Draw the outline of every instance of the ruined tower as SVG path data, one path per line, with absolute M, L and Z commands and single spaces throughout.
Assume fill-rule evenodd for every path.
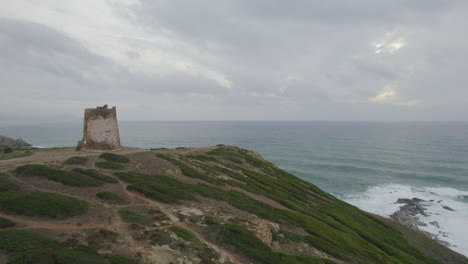
M 77 149 L 86 150 L 117 150 L 121 149 L 117 118 L 116 110 L 115 106 L 109 109 L 107 105 L 102 106 L 104 107 L 90 108 L 85 109 L 84 119 L 83 136 L 82 140 L 78 141 L 78 145 Z

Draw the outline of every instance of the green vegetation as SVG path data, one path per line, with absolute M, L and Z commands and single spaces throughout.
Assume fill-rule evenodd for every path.
M 124 156 L 112 153 L 104 153 L 99 156 L 99 158 L 104 159 L 106 160 L 104 161 L 99 161 L 94 164 L 98 167 L 98 168 L 116 170 L 120 170 L 124 168 L 123 162 L 124 163 L 129 163 L 130 159 Z
M 79 174 L 88 176 L 100 181 L 107 183 L 118 183 L 118 180 L 114 178 L 100 173 L 95 170 L 91 169 L 86 169 L 76 168 L 72 170 L 74 171 L 73 172 L 79 173 Z
M 161 246 L 165 245 L 169 245 L 169 247 L 173 248 L 173 249 L 177 247 L 173 238 L 171 238 L 170 234 L 162 230 L 153 230 L 149 232 L 149 239 L 151 244 L 155 244 Z
M 277 168 L 271 163 L 265 161 L 248 151 L 236 148 L 223 146 L 206 153 L 216 158 L 201 164 L 199 156 L 183 155 L 172 155 L 157 153 L 158 157 L 171 161 L 180 168 L 184 175 L 196 178 L 200 178 L 210 183 L 219 182 L 216 176 L 223 174 L 234 179 L 225 182 L 230 185 L 241 188 L 251 193 L 264 196 L 285 206 L 288 210 L 279 209 L 259 201 L 241 192 L 221 189 L 216 187 L 203 184 L 190 184 L 181 182 L 170 177 L 159 175 L 150 175 L 135 173 L 115 173 L 120 179 L 129 183 L 129 190 L 137 191 L 151 198 L 165 202 L 175 203 L 185 200 L 190 200 L 197 196 L 205 197 L 227 202 L 233 206 L 262 218 L 279 223 L 283 226 L 304 229 L 309 235 L 300 237 L 301 241 L 341 260 L 365 263 L 437 263 L 408 244 L 400 232 L 370 215 L 329 195 L 313 185 Z M 280 259 L 286 263 L 293 263 L 308 262 L 300 256 L 281 256 L 273 254 L 275 259 Z M 271 253 L 261 250 L 252 255 L 245 252 L 250 258 L 257 253 L 269 255 Z M 228 226 L 232 232 L 241 232 L 232 226 Z M 265 258 L 260 259 L 261 263 L 269 263 Z M 325 260 L 310 260 L 319 263 Z M 231 163 L 233 157 L 238 161 Z M 199 173 L 200 168 L 206 173 Z
M 29 193 L 19 192 L 3 192 L 0 196 L 0 208 L 23 215 L 34 216 L 41 216 L 53 218 L 64 218 L 82 214 L 87 211 L 87 206 L 86 202 L 79 200 L 75 198 L 59 194 L 42 192 L 33 192 Z
M 99 158 L 104 159 L 111 162 L 124 163 L 129 163 L 130 161 L 130 159 L 124 156 L 112 153 L 104 153 L 100 155 Z
M 129 202 L 128 200 L 121 196 L 112 192 L 100 192 L 96 194 L 97 197 L 106 202 L 110 204 L 115 204 L 119 205 L 128 204 Z
M 19 190 L 19 187 L 11 182 L 6 174 L 0 173 L 0 192 L 10 191 L 14 191 Z
M 74 248 L 64 249 L 57 252 L 56 255 L 57 263 L 60 264 L 85 264 L 83 263 L 90 264 L 108 264 L 109 262 L 100 255 L 97 252 L 90 248 L 82 245 L 78 245 L 78 246 Z
M 129 173 L 119 172 L 115 174 L 122 180 L 132 184 L 126 188 L 131 191 L 135 191 L 141 193 L 150 198 L 164 202 L 169 203 L 176 203 L 180 200 L 196 200 L 196 197 L 194 195 L 183 189 L 182 183 L 172 178 L 166 176 L 156 175 L 149 175 L 137 173 Z
M 33 152 L 29 150 L 25 150 L 27 151 L 14 151 L 10 153 L 4 153 L 0 154 L 0 160 L 7 160 L 26 157 L 33 155 Z
M 74 156 L 64 161 L 64 164 L 67 165 L 83 165 L 89 160 L 87 159 L 89 158 L 85 157 Z
M 310 264 L 319 263 L 328 263 L 333 264 L 334 262 L 329 260 L 303 255 L 291 255 L 275 252 L 273 252 L 269 246 L 264 243 L 252 233 L 243 227 L 242 226 L 230 223 L 226 223 L 225 225 L 213 226 L 206 229 L 206 234 L 212 237 L 212 239 L 219 243 L 228 245 L 234 247 L 250 259 L 256 263 L 267 264 L 291 264 L 312 263 Z
M 13 222 L 7 219 L 0 217 L 0 229 L 14 227 L 16 224 Z
M 169 155 L 161 153 L 157 153 L 156 156 L 163 159 L 167 160 L 178 166 L 182 173 L 183 174 L 189 177 L 201 179 L 206 181 L 206 182 L 218 185 L 223 183 L 223 181 L 206 175 L 201 173 L 195 169 L 194 169 L 190 166 L 184 163 Z
M 14 229 L 9 229 L 5 230 L 0 230 L 0 250 L 6 253 L 10 254 L 7 264 L 139 264 L 139 262 L 127 257 L 121 256 L 110 256 L 106 258 L 87 246 L 79 245 L 71 247 L 65 242 L 61 244 L 49 238 L 28 230 Z
M 226 222 L 225 217 L 207 216 L 180 216 L 181 221 L 191 221 L 204 226 L 205 236 L 214 243 L 236 251 L 253 263 L 264 264 L 334 263 L 330 260 L 308 256 L 294 249 L 294 243 L 309 246 L 345 263 L 422 264 L 433 264 L 438 263 L 410 245 L 399 231 L 392 226 L 324 192 L 311 183 L 302 180 L 278 168 L 273 164 L 264 160 L 255 153 L 230 146 L 220 146 L 205 153 L 190 150 L 154 153 L 177 166 L 185 177 L 146 174 L 126 171 L 114 172 L 115 176 L 128 184 L 127 189 L 158 201 L 174 204 L 191 204 L 195 201 L 203 201 L 207 198 L 226 203 L 233 207 L 261 218 L 280 224 L 281 229 L 273 231 L 273 241 L 289 248 L 288 254 L 275 252 L 247 228 L 243 216 L 229 220 L 236 223 Z M 0 249 L 10 256 L 8 264 L 35 263 L 53 264 L 62 263 L 131 264 L 139 262 L 123 256 L 103 256 L 88 247 L 62 244 L 50 240 L 31 242 L 33 236 L 40 236 L 26 230 L 18 230 L 5 233 L 0 229 Z M 87 203 L 78 199 L 53 193 L 37 192 L 22 192 L 10 176 L 0 173 L 0 210 L 31 216 L 42 216 L 52 218 L 64 218 L 85 213 L 87 209 Z M 143 230 L 140 225 L 130 225 L 135 239 L 180 250 L 190 257 L 198 257 L 204 264 L 213 263 L 218 258 L 217 253 L 198 240 L 196 234 L 180 226 L 171 226 L 164 230 Z M 95 170 L 78 168 L 66 171 L 39 165 L 27 165 L 16 168 L 17 175 L 26 177 L 37 176 L 73 186 L 98 186 L 104 183 L 119 183 L 116 178 L 102 174 Z M 117 212 L 124 222 L 149 225 L 163 218 L 156 213 L 128 207 Z M 126 157 L 105 152 L 95 166 L 122 171 L 130 160 Z M 116 193 L 104 191 L 95 195 L 108 204 L 123 205 L 130 203 L 126 198 Z M 25 235 L 25 249 L 9 240 L 21 233 Z M 0 228 L 10 228 L 15 224 L 0 217 Z M 176 179 L 198 178 L 199 184 L 187 183 Z M 255 199 L 256 195 L 263 196 L 264 199 Z M 298 234 L 291 230 L 302 230 Z
M 139 213 L 123 209 L 122 209 L 118 211 L 118 212 L 121 217 L 123 221 L 133 223 L 137 223 L 141 224 L 146 225 L 150 224 L 152 222 L 152 218 L 149 216 L 144 215 Z
M 49 179 L 66 185 L 82 187 L 87 187 L 89 186 L 94 187 L 99 186 L 103 184 L 103 182 L 92 177 L 85 175 L 72 172 L 55 169 L 41 165 L 28 164 L 17 168 L 16 171 L 17 175 L 21 176 L 30 177 L 34 176 Z
M 98 161 L 100 162 L 96 162 L 95 165 L 96 167 L 104 169 L 119 170 L 123 169 L 125 167 L 122 164 L 114 162 L 106 161 Z
M 50 246 L 57 243 L 53 240 L 38 234 L 31 231 L 18 229 L 6 229 L 4 230 L 0 230 L 0 249 L 7 253 L 12 253 L 26 251 L 36 248 Z
M 198 240 L 194 234 L 188 230 L 182 227 L 178 226 L 173 226 L 169 228 L 172 232 L 173 232 L 179 237 L 187 241 L 194 242 L 198 242 Z
M 140 262 L 125 256 L 116 255 L 109 258 L 110 264 L 139 264 Z
M 194 159 L 196 159 L 202 161 L 209 161 L 218 162 L 218 160 L 214 157 L 209 155 L 203 154 L 198 154 L 194 155 L 187 155 L 187 157 Z

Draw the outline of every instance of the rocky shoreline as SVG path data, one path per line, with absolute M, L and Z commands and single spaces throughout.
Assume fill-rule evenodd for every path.
M 448 237 L 446 233 L 440 230 L 440 227 L 438 221 L 432 221 L 427 224 L 420 219 L 428 216 L 427 209 L 428 206 L 434 203 L 440 204 L 442 200 L 437 201 L 433 200 L 428 200 L 428 201 L 415 197 L 411 199 L 405 198 L 400 198 L 395 202 L 398 204 L 404 204 L 395 212 L 389 217 L 396 221 L 415 230 L 420 231 L 428 237 L 435 240 L 439 243 L 447 247 L 451 247 L 451 244 L 443 240 L 444 237 Z M 423 230 L 419 227 L 424 227 L 429 224 L 439 229 L 438 234 L 434 234 Z M 443 209 L 450 211 L 454 211 L 455 210 L 445 205 L 441 205 Z

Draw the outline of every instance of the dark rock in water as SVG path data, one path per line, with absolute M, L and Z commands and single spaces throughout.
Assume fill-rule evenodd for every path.
M 403 203 L 407 204 L 412 203 L 424 202 L 424 200 L 420 199 L 415 197 L 415 198 L 410 199 L 404 198 L 399 198 L 397 201 L 397 203 Z
M 445 209 L 451 211 L 455 211 L 455 210 L 447 206 L 442 206 L 444 210 Z
M 418 215 L 426 216 L 424 204 L 421 203 L 426 201 L 418 198 L 409 199 L 405 198 L 401 198 L 397 200 L 397 203 L 404 204 L 399 210 L 394 213 L 389 217 L 405 225 L 409 226 L 413 228 L 417 228 L 417 226 L 425 226 L 427 225 L 419 220 Z
M 450 243 L 439 239 L 440 236 L 446 237 L 446 234 L 440 230 L 438 235 L 434 234 L 424 231 L 420 230 L 419 227 L 427 226 L 427 224 L 419 220 L 419 216 L 428 216 L 425 212 L 426 210 L 427 203 L 433 202 L 435 201 L 427 201 L 417 198 L 410 199 L 404 198 L 399 198 L 396 203 L 404 204 L 399 210 L 393 213 L 390 217 L 396 221 L 402 224 L 410 227 L 421 232 L 430 238 L 435 240 L 439 243 L 445 246 L 449 247 Z M 434 226 L 440 229 L 439 223 L 437 221 L 429 222 L 429 224 Z M 442 206 L 447 210 L 454 210 L 447 206 Z M 438 201 L 439 204 L 442 200 Z
M 7 147 L 14 148 L 20 148 L 31 147 L 32 145 L 26 142 L 22 139 L 15 139 L 3 136 L 0 136 L 0 148 L 9 148 Z

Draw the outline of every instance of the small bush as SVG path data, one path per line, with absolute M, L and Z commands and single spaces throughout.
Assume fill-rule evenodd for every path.
M 12 153 L 13 151 L 14 150 L 10 147 L 6 147 L 4 150 L 4 153 Z
M 80 245 L 76 247 L 71 249 L 65 249 L 61 250 L 56 253 L 56 263 L 59 264 L 110 264 L 102 256 L 92 249 L 83 245 Z
M 53 218 L 64 218 L 82 214 L 87 211 L 87 203 L 81 200 L 75 198 L 54 193 L 38 192 L 27 193 L 19 192 L 4 192 L 0 197 L 0 208 L 2 208 L 19 214 L 31 216 L 43 216 Z
M 46 178 L 66 185 L 82 187 L 91 186 L 93 187 L 100 186 L 104 183 L 86 175 L 81 175 L 77 173 L 50 168 L 42 165 L 29 164 L 17 168 L 16 171 L 17 175 L 29 177 L 33 176 Z
M 125 163 L 129 163 L 130 161 L 130 159 L 124 156 L 119 155 L 112 153 L 104 153 L 100 155 L 99 158 L 104 159 L 111 162 Z
M 189 241 L 193 242 L 198 241 L 197 237 L 191 232 L 188 230 L 182 227 L 178 226 L 173 226 L 169 228 L 169 229 L 173 232 L 179 237 L 187 241 Z
M 96 167 L 104 169 L 119 170 L 123 169 L 125 167 L 122 164 L 114 162 L 108 161 L 100 161 L 95 163 Z
M 28 150 L 26 151 L 19 151 L 5 152 L 4 154 L 0 155 L 0 160 L 7 160 L 20 158 L 27 157 L 33 155 L 33 152 L 32 152 Z
M 8 178 L 8 176 L 2 173 L 0 173 L 0 192 L 9 191 L 15 191 L 20 189 L 17 185 L 13 184 Z
M 110 264 L 140 264 L 140 262 L 125 256 L 116 255 L 109 258 Z
M 73 172 L 79 173 L 79 174 L 88 176 L 100 181 L 108 183 L 118 183 L 118 180 L 114 178 L 100 173 L 95 170 L 91 169 L 87 169 L 87 170 L 79 168 L 75 168 L 74 170 L 73 168 Z
M 57 243 L 56 241 L 34 232 L 28 230 L 14 229 L 9 229 L 5 230 L 0 230 L 0 250 L 9 254 L 8 264 L 140 264 L 139 262 L 130 258 L 123 256 L 108 256 L 105 258 L 94 250 L 81 244 L 76 246 L 65 243 Z
M 121 217 L 123 221 L 133 223 L 137 223 L 145 225 L 149 224 L 152 220 L 153 219 L 149 216 L 144 215 L 131 211 L 122 209 L 118 211 L 118 212 Z
M 232 223 L 228 223 L 226 224 L 207 228 L 206 231 L 210 233 L 210 236 L 215 236 L 215 240 L 222 244 L 233 246 L 254 262 L 256 263 L 273 264 L 304 263 L 331 264 L 335 262 L 329 260 L 303 255 L 291 255 L 274 252 L 272 250 L 269 246 L 264 243 L 251 232 L 243 227 Z
M 69 165 L 84 165 L 88 160 L 88 158 L 87 157 L 83 157 L 75 156 L 76 157 L 72 157 L 64 161 L 64 164 Z
M 161 246 L 165 245 L 169 245 L 171 248 L 175 248 L 176 246 L 174 242 L 176 241 L 172 238 L 171 238 L 170 234 L 164 231 L 160 230 L 153 230 L 147 235 L 149 235 L 148 240 L 149 240 L 151 244 L 155 244 Z
M 190 177 L 195 178 L 201 179 L 213 184 L 218 185 L 223 183 L 224 182 L 220 180 L 206 175 L 198 171 L 185 163 L 180 161 L 173 157 L 169 155 L 161 153 L 157 153 L 156 156 L 163 159 L 167 160 L 178 166 L 183 175 Z
M 120 205 L 129 203 L 129 201 L 123 197 L 112 192 L 100 192 L 96 194 L 97 197 L 106 202 L 112 204 L 116 204 Z
M 0 229 L 4 228 L 8 228 L 12 227 L 16 225 L 15 223 L 7 219 L 0 217 Z
M 28 230 L 14 229 L 7 229 L 5 230 L 0 230 L 0 249 L 5 252 L 9 253 L 18 252 L 29 250 L 40 247 L 52 245 L 56 243 L 54 240 L 48 238 L 34 232 Z

